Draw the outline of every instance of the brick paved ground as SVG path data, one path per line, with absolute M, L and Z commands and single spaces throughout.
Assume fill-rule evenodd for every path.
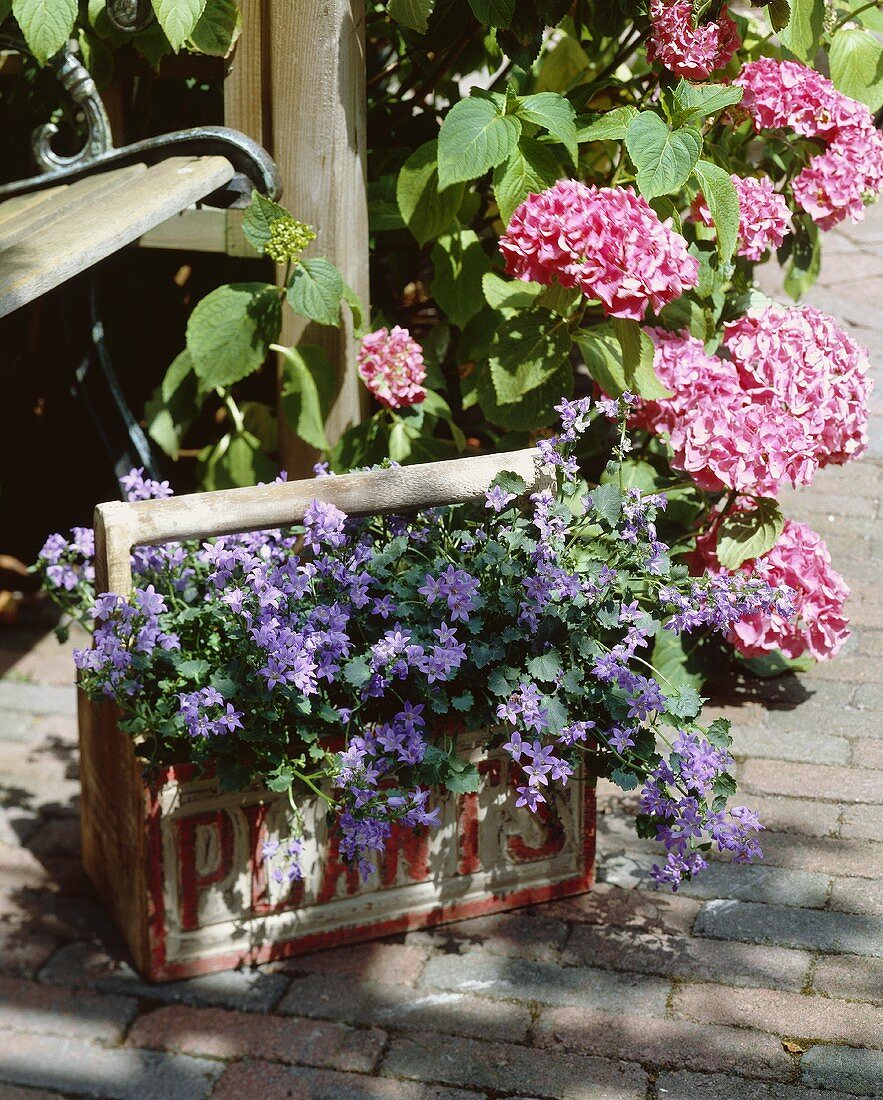
M 883 394 L 877 394 L 871 458 L 858 468 L 824 471 L 813 490 L 787 502 L 789 512 L 821 530 L 853 589 L 854 639 L 840 661 L 805 676 L 736 689 L 712 708 L 734 719 L 742 782 L 769 827 L 762 866 L 736 869 L 721 862 L 677 897 L 645 889 L 649 850 L 634 838 L 615 790 L 602 796 L 600 885 L 582 898 L 304 958 L 283 966 L 150 988 L 136 980 L 82 875 L 78 861 L 75 721 L 69 659 L 50 636 L 0 630 L 0 836 L 0 1100 L 49 1100 L 60 1096 L 155 1100 L 468 1100 L 483 1096 L 607 1100 L 816 1100 L 832 1096 L 883 1096 L 883 612 L 875 594 L 881 557 L 880 499 L 883 488 Z M 861 228 L 830 236 L 823 277 L 811 300 L 850 322 L 883 364 L 883 336 L 874 326 L 883 290 L 883 208 L 876 209 Z

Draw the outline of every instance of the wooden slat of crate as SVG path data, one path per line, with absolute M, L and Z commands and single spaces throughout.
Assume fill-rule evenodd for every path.
M 137 239 L 149 229 L 168 219 L 222 186 L 232 178 L 235 169 L 224 157 L 173 157 L 154 166 L 135 165 L 88 177 L 65 187 L 39 193 L 40 201 L 24 202 L 19 198 L 0 204 L 0 318 Z

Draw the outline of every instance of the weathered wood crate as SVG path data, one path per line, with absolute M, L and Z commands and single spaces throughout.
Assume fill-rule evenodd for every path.
M 327 826 L 324 809 L 308 799 L 301 806 L 304 829 L 303 882 L 275 882 L 262 855 L 264 842 L 289 835 L 288 797 L 257 789 L 222 793 L 213 778 L 185 765 L 147 774 L 128 734 L 119 731 L 115 706 L 80 697 L 83 854 L 86 870 L 122 931 L 139 969 L 153 981 L 169 980 L 288 956 L 299 952 L 498 911 L 589 890 L 594 878 L 594 790 L 579 774 L 540 815 L 515 807 L 514 777 L 504 754 L 483 754 L 476 735 L 462 734 L 459 752 L 477 762 L 483 783 L 477 794 L 439 796 L 442 827 L 419 834 L 403 829 L 393 832 L 376 874 L 365 883 L 341 860 Z M 132 546 L 297 523 L 311 499 L 329 500 L 352 514 L 397 511 L 477 498 L 501 469 L 516 470 L 531 486 L 537 483 L 535 451 L 506 455 L 139 503 L 101 505 L 96 513 L 98 590 L 127 592 L 131 586 L 130 555 Z

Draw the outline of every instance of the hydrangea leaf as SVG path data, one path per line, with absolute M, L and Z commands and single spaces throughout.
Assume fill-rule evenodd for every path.
M 482 287 L 486 302 L 494 309 L 498 310 L 527 308 L 535 304 L 536 300 L 546 289 L 541 284 L 519 280 L 506 280 L 495 272 L 488 272 L 483 276 Z
M 719 166 L 708 161 L 700 159 L 693 168 L 693 174 L 698 182 L 715 226 L 718 252 L 723 262 L 729 261 L 735 252 L 738 236 L 740 213 L 739 199 L 734 185 L 729 173 Z
M 245 431 L 226 435 L 218 443 L 204 449 L 200 454 L 200 471 L 202 487 L 207 491 L 253 485 L 274 480 L 279 468 L 265 455 L 257 438 Z
M 683 127 L 673 130 L 653 111 L 639 112 L 630 124 L 626 136 L 626 146 L 637 171 L 637 184 L 640 192 L 647 199 L 676 191 L 686 182 L 702 151 L 702 135 L 693 127 Z
M 516 116 L 541 127 L 565 147 L 572 162 L 576 164 L 578 153 L 576 134 L 575 111 L 570 102 L 558 92 L 546 91 L 519 98 L 516 110 Z
M 345 291 L 343 279 L 337 268 L 329 261 L 323 258 L 301 260 L 296 264 L 287 289 L 287 299 L 291 307 L 302 316 L 326 326 L 337 326 L 340 322 L 340 307 Z
M 583 357 L 584 363 L 592 377 L 606 394 L 615 397 L 620 396 L 627 387 L 622 360 L 621 350 L 616 339 L 610 331 L 600 331 L 596 328 L 581 330 L 574 334 L 573 340 Z
M 799 300 L 815 282 L 821 270 L 821 241 L 818 227 L 808 215 L 794 217 L 794 232 L 786 238 L 782 246 L 777 252 L 777 257 L 782 265 L 787 262 L 787 270 L 783 285 L 787 293 L 795 300 Z
M 77 0 L 13 0 L 12 11 L 29 48 L 39 62 L 43 64 L 61 49 L 72 32 L 78 11 Z
M 506 28 L 511 24 L 516 8 L 516 0 L 469 0 L 469 5 L 476 17 L 483 25 Z
M 276 288 L 264 283 L 240 283 L 220 286 L 199 302 L 188 320 L 186 340 L 194 370 L 205 390 L 231 385 L 259 369 L 265 359 L 269 343 L 278 338 L 281 325 L 281 306 Z
M 288 216 L 288 211 L 278 203 L 265 197 L 255 190 L 252 194 L 250 205 L 246 210 L 242 223 L 242 232 L 248 242 L 258 253 L 263 253 L 265 247 L 270 238 L 270 226 L 274 220 Z
M 465 193 L 465 186 L 462 182 L 443 189 L 439 189 L 438 161 L 438 142 L 433 140 L 419 147 L 407 160 L 400 171 L 396 186 L 396 198 L 401 218 L 421 246 L 450 228 L 455 221 Z
M 194 31 L 206 6 L 206 0 L 152 0 L 153 8 L 159 25 L 165 34 L 174 51 L 177 52 Z
M 189 352 L 185 349 L 175 359 L 167 370 L 162 382 L 145 406 L 145 417 L 149 435 L 171 459 L 178 459 L 182 437 L 199 414 L 204 398 L 204 392 L 200 390 L 199 380 L 195 374 Z
M 388 0 L 387 9 L 390 16 L 401 25 L 421 33 L 425 32 L 428 27 L 428 20 L 433 11 L 435 0 Z
M 612 325 L 621 350 L 623 374 L 626 388 L 649 400 L 664 399 L 673 395 L 658 379 L 654 370 L 655 349 L 652 340 L 636 321 L 624 318 L 613 318 Z
M 578 126 L 576 137 L 577 142 L 581 144 L 588 141 L 609 140 L 625 140 L 630 124 L 638 115 L 637 109 L 630 105 L 624 105 L 606 112 L 592 121 L 585 122 L 584 119 L 579 119 L 583 124 Z
M 873 34 L 860 28 L 840 28 L 833 37 L 829 51 L 829 60 L 831 76 L 836 88 L 852 98 L 864 103 L 873 111 L 877 111 L 883 102 L 883 46 Z
M 825 0 L 790 0 L 790 17 L 780 36 L 782 43 L 800 60 L 807 64 L 811 64 L 818 50 L 824 28 L 826 9 Z
M 652 657 L 652 665 L 664 679 L 677 687 L 688 686 L 698 689 L 706 679 L 694 648 L 689 653 L 686 647 L 695 645 L 695 641 L 688 636 L 672 630 L 661 629 L 655 635 Z
M 435 272 L 432 284 L 433 294 L 437 303 L 444 311 L 450 321 L 462 329 L 483 307 L 482 278 L 490 271 L 491 261 L 485 252 L 476 234 L 471 230 L 462 230 L 454 233 L 441 236 L 436 243 L 431 254 Z
M 789 658 L 777 650 L 758 658 L 749 658 L 738 656 L 741 663 L 747 667 L 752 674 L 762 678 L 770 678 L 779 676 L 786 672 L 804 672 L 810 670 L 816 663 L 815 659 L 807 653 L 797 658 Z
M 298 436 L 311 446 L 322 451 L 329 450 L 329 442 L 325 430 L 325 421 L 329 413 L 334 391 L 334 371 L 322 348 L 310 345 L 302 345 L 292 348 L 278 348 L 283 357 L 280 397 L 280 406 L 289 423 Z
M 562 362 L 567 360 L 571 342 L 570 335 L 563 321 L 549 311 L 536 309 L 504 320 L 497 330 L 491 345 L 489 366 L 497 401 L 500 405 L 515 404 L 559 372 Z
M 444 188 L 456 183 L 477 179 L 493 168 L 507 160 L 513 151 L 521 134 L 521 122 L 512 116 L 504 116 L 494 102 L 480 96 L 473 96 L 456 103 L 445 117 L 439 134 L 438 147 L 439 185 Z
M 673 99 L 676 118 L 680 124 L 691 119 L 697 120 L 716 113 L 741 101 L 743 94 L 743 89 L 735 85 L 714 83 L 694 83 L 681 79 L 673 92 Z
M 192 44 L 199 52 L 211 56 L 228 57 L 241 31 L 242 19 L 236 0 L 207 0 L 203 11 L 190 36 Z
M 507 161 L 495 170 L 493 179 L 495 195 L 502 219 L 507 225 L 515 210 L 529 194 L 542 192 L 555 183 L 561 176 L 560 164 L 549 148 L 533 138 L 522 136 Z
M 774 547 L 783 530 L 784 518 L 777 502 L 770 498 L 759 498 L 754 508 L 732 512 L 724 517 L 719 526 L 716 553 L 720 564 L 727 570 L 737 569 L 746 561 L 762 556 Z

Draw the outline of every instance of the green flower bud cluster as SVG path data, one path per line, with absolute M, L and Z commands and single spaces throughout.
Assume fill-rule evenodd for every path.
M 304 250 L 317 237 L 314 229 L 289 215 L 275 218 L 270 224 L 269 229 L 270 234 L 264 248 L 264 253 L 277 263 L 296 262 Z

